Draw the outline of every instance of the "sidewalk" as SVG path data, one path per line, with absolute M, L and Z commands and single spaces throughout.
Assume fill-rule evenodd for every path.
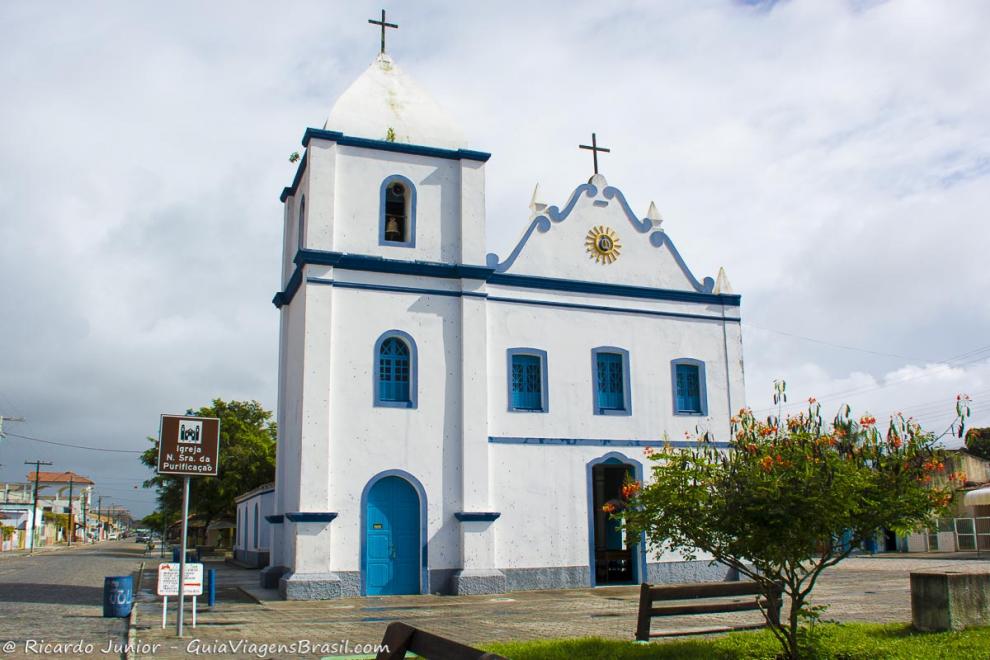
M 0 552 L 0 560 L 31 556 L 47 552 L 53 552 L 61 550 L 74 549 L 78 549 L 84 547 L 93 547 L 112 542 L 105 540 L 95 543 L 89 543 L 75 542 L 70 546 L 65 543 L 61 543 L 37 547 L 33 550 L 23 549 L 12 550 Z

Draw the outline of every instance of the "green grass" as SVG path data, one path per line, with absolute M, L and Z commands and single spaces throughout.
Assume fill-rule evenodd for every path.
M 631 659 L 724 660 L 775 658 L 780 651 L 780 645 L 768 630 L 738 632 L 716 637 L 655 641 L 648 644 L 590 638 L 487 644 L 485 649 L 514 660 Z M 978 628 L 957 632 L 935 633 L 919 633 L 906 624 L 822 624 L 816 627 L 821 649 L 812 657 L 823 660 L 910 659 L 914 660 L 990 658 L 990 628 Z

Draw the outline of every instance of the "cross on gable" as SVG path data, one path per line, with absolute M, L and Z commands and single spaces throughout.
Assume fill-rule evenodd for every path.
M 399 25 L 386 22 L 386 13 L 384 9 L 381 10 L 381 20 L 367 19 L 370 24 L 380 25 L 381 31 L 381 44 L 380 53 L 385 54 L 385 42 L 386 28 L 391 28 L 398 29 Z
M 582 149 L 591 150 L 593 154 L 594 174 L 598 174 L 598 163 L 597 156 L 598 152 L 609 153 L 611 149 L 597 146 L 596 134 L 593 131 L 592 136 L 592 145 L 578 145 Z

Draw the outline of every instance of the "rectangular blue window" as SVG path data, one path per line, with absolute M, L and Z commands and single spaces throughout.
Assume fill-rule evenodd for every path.
M 599 410 L 625 410 L 625 403 L 623 364 L 622 355 L 614 353 L 597 353 L 597 405 Z
M 690 364 L 676 364 L 676 413 L 702 413 L 699 366 Z
M 513 355 L 511 359 L 511 405 L 513 409 L 538 411 L 543 409 L 542 396 L 542 384 L 541 361 L 539 356 L 527 355 Z

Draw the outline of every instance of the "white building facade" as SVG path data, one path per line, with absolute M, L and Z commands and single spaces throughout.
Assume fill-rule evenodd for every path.
M 555 206 L 533 200 L 526 229 L 509 255 L 485 254 L 485 165 L 489 154 L 471 150 L 437 105 L 383 54 L 339 99 L 323 129 L 307 129 L 296 179 L 282 193 L 285 211 L 281 286 L 273 301 L 280 311 L 278 449 L 269 564 L 261 579 L 290 599 L 405 593 L 482 593 L 623 583 L 730 579 L 726 567 L 647 552 L 643 538 L 628 538 L 601 509 L 628 479 L 650 479 L 645 447 L 684 442 L 701 427 L 726 440 L 732 411 L 744 406 L 739 297 L 730 293 L 725 278 L 696 280 L 665 232 L 654 206 L 640 218 L 621 191 L 597 174 Z
M 234 558 L 243 564 L 263 569 L 269 564 L 271 535 L 271 526 L 267 519 L 274 514 L 274 484 L 265 484 L 235 498 L 236 510 L 236 523 L 233 547 Z

